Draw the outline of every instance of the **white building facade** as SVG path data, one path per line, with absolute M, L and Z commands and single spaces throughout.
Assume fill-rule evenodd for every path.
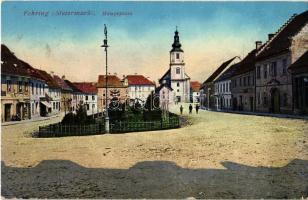
M 170 52 L 170 65 L 169 69 L 163 76 L 159 81 L 160 84 L 163 84 L 164 80 L 169 87 L 173 89 L 173 98 L 175 103 L 182 102 L 190 102 L 190 78 L 186 73 L 185 71 L 184 52 L 181 48 L 181 45 L 179 39 L 178 31 L 176 29 L 174 39 L 174 43 L 172 44 L 172 48 Z
M 148 97 L 155 89 L 155 84 L 147 78 L 142 75 L 127 75 L 124 80 L 125 84 L 126 82 L 128 86 L 128 95 L 130 100 L 133 101 L 137 101 L 143 105 L 144 105 Z
M 216 109 L 219 110 L 228 110 L 232 108 L 232 103 L 231 86 L 231 80 L 223 80 L 225 81 L 221 81 L 215 82 L 215 92 L 214 94 L 216 98 Z

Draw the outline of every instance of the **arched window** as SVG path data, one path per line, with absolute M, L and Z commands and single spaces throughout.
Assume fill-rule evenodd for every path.
M 176 69 L 176 74 L 180 74 L 180 68 L 178 66 Z

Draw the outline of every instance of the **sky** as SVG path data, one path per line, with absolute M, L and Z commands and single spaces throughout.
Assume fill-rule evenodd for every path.
M 276 32 L 294 13 L 298 14 L 308 9 L 308 4 L 304 2 L 171 2 L 100 2 L 96 1 L 74 2 L 65 1 L 61 2 L 41 2 L 37 1 L 19 2 L 6 1 L 1 3 L 1 42 L 6 45 L 20 58 L 37 68 L 54 72 L 60 76 L 64 75 L 72 81 L 97 81 L 98 75 L 105 73 L 105 56 L 102 46 L 104 35 L 104 23 L 108 27 L 108 65 L 110 74 L 116 73 L 120 78 L 124 75 L 137 73 L 156 81 L 169 69 L 169 55 L 176 26 L 179 32 L 181 45 L 184 52 L 185 70 L 192 80 L 203 82 L 221 63 L 235 56 L 243 57 L 255 47 L 255 41 L 259 40 L 266 42 L 269 33 Z M 90 15 L 64 15 L 60 13 L 83 11 Z M 116 16 L 105 15 L 120 12 L 124 15 Z

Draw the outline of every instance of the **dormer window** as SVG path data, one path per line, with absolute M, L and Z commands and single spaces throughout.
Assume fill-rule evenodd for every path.
M 178 66 L 176 69 L 176 74 L 180 74 L 180 68 Z

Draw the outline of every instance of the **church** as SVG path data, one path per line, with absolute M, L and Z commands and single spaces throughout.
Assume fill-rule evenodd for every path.
M 172 48 L 170 52 L 170 63 L 168 71 L 159 79 L 160 88 L 164 88 L 170 90 L 168 97 L 168 103 L 179 103 L 190 102 L 190 78 L 185 72 L 184 52 L 181 47 L 182 46 L 179 39 L 179 33 L 177 29 L 176 29 L 174 37 L 174 41 L 172 45 Z

